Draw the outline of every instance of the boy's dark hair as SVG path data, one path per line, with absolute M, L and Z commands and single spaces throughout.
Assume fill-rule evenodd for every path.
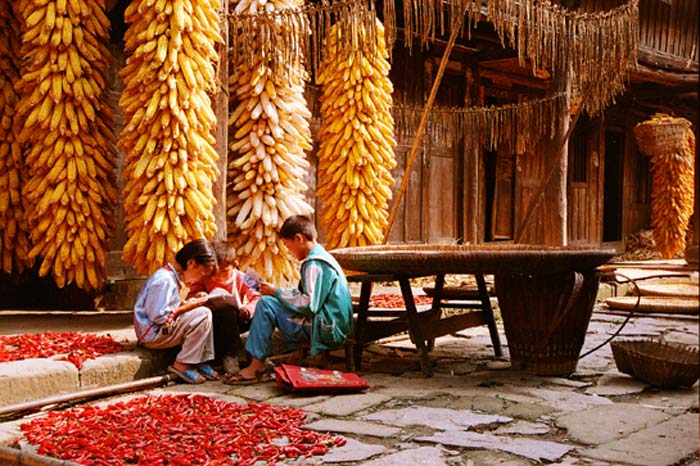
M 284 222 L 279 233 L 280 237 L 286 239 L 293 239 L 296 234 L 302 234 L 307 240 L 312 241 L 316 240 L 316 230 L 313 222 L 308 217 L 301 215 L 295 215 L 287 218 Z
M 212 265 L 216 266 L 217 262 L 215 253 L 210 242 L 204 239 L 197 239 L 187 243 L 176 253 L 175 258 L 177 262 L 183 269 L 187 269 L 187 263 L 190 259 L 194 259 L 198 264 L 205 265 Z
M 213 247 L 216 257 L 219 266 L 226 264 L 237 264 L 237 256 L 236 251 L 234 247 L 230 246 L 228 242 L 221 240 L 217 240 L 213 242 Z

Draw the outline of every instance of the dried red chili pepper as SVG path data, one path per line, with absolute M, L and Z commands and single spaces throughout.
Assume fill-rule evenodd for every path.
M 162 465 L 169 464 L 229 464 L 250 465 L 262 462 L 270 464 L 289 458 L 307 457 L 326 453 L 330 447 L 343 444 L 345 439 L 301 428 L 306 416 L 303 411 L 286 407 L 255 403 L 246 406 L 201 395 L 175 395 L 145 396 L 103 407 L 87 406 L 49 414 L 21 426 L 25 438 L 31 443 L 39 446 L 40 453 L 89 465 L 122 464 Z
M 45 358 L 59 356 L 59 360 L 66 360 L 80 368 L 84 360 L 106 354 L 124 351 L 125 349 L 121 342 L 116 341 L 109 335 L 84 334 L 77 332 L 54 332 L 49 330 L 38 334 L 25 334 L 6 336 L 0 336 L 0 362 L 5 362 L 33 358 Z

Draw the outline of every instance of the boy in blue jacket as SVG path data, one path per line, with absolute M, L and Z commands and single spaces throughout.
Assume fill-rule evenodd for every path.
M 257 304 L 246 344 L 246 350 L 252 358 L 250 365 L 235 374 L 227 374 L 222 381 L 231 384 L 245 384 L 260 381 L 265 371 L 264 359 L 269 355 L 271 338 L 275 327 L 279 328 L 289 345 L 293 348 L 297 342 L 310 342 L 310 354 L 314 356 L 325 350 L 332 350 L 343 346 L 351 334 L 353 310 L 351 296 L 345 276 L 337 261 L 316 240 L 316 230 L 311 220 L 304 216 L 290 216 L 283 224 L 278 234 L 291 254 L 301 262 L 300 281 L 297 289 L 280 289 L 267 282 L 261 282 L 259 291 L 263 295 Z

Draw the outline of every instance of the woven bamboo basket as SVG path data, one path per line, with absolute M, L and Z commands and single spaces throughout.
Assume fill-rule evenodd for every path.
M 700 302 L 697 297 L 693 298 L 662 296 L 642 296 L 639 298 L 636 296 L 620 296 L 605 299 L 605 303 L 610 309 L 627 310 L 633 310 L 639 313 L 657 313 L 680 314 L 696 314 L 700 313 Z
M 687 130 L 690 126 L 690 122 L 682 118 L 676 118 L 666 117 L 663 119 L 657 120 L 649 120 L 643 123 L 637 125 L 634 129 L 635 139 L 640 150 L 645 154 L 652 157 L 657 155 L 680 152 L 683 144 L 687 144 Z
M 700 378 L 700 355 L 697 347 L 678 343 L 673 343 L 653 338 L 645 339 L 612 341 L 611 346 L 615 362 L 618 370 L 657 387 L 665 388 L 690 387 Z
M 575 372 L 580 352 L 583 346 L 598 289 L 600 273 L 596 271 L 580 272 L 581 283 L 578 289 L 572 286 L 576 278 L 574 272 L 543 276 L 524 274 L 496 275 L 499 305 L 507 339 L 512 367 L 539 375 L 567 376 Z

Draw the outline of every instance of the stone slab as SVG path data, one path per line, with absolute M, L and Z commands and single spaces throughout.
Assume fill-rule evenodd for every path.
M 330 416 L 347 416 L 383 403 L 390 398 L 386 396 L 370 393 L 365 393 L 361 394 L 354 394 L 340 395 L 322 402 L 304 406 L 303 410 Z
M 342 462 L 352 462 L 361 461 L 381 454 L 387 451 L 387 448 L 381 445 L 371 444 L 358 441 L 348 437 L 346 445 L 339 447 L 334 447 L 326 454 L 322 458 L 323 463 L 332 464 Z
M 647 408 L 632 404 L 624 403 L 618 403 L 608 406 L 597 406 L 581 411 L 569 413 L 558 417 L 554 423 L 559 427 L 567 429 L 569 438 L 583 444 L 596 445 L 610 442 L 640 430 L 660 423 L 669 419 L 670 416 L 657 409 Z
M 363 463 L 363 466 L 404 466 L 408 465 L 415 466 L 447 466 L 450 464 L 446 460 L 442 450 L 435 447 L 419 447 L 398 452 L 383 456 L 380 458 Z
M 478 413 L 468 410 L 460 410 L 416 406 L 407 408 L 382 410 L 363 417 L 367 420 L 381 422 L 386 424 L 400 426 L 424 426 L 432 429 L 447 430 L 454 430 L 465 429 L 479 425 L 497 423 L 509 423 L 513 418 L 502 416 Z
M 420 437 L 415 440 L 471 448 L 479 448 L 491 450 L 499 450 L 525 457 L 537 461 L 546 460 L 551 462 L 560 458 L 573 449 L 571 446 L 553 442 L 523 438 L 515 438 L 504 436 L 499 436 L 486 433 L 469 432 L 452 430 L 439 432 L 431 436 Z
M 303 426 L 306 428 L 318 431 L 326 432 L 349 433 L 358 435 L 373 436 L 382 438 L 395 436 L 401 432 L 399 428 L 387 426 L 369 422 L 332 419 L 321 419 Z
M 628 437 L 600 445 L 594 448 L 579 451 L 580 455 L 613 463 L 623 463 L 638 466 L 669 466 L 679 464 L 686 458 L 698 453 L 698 438 L 699 433 L 697 412 L 681 415 L 651 427 L 634 433 Z

